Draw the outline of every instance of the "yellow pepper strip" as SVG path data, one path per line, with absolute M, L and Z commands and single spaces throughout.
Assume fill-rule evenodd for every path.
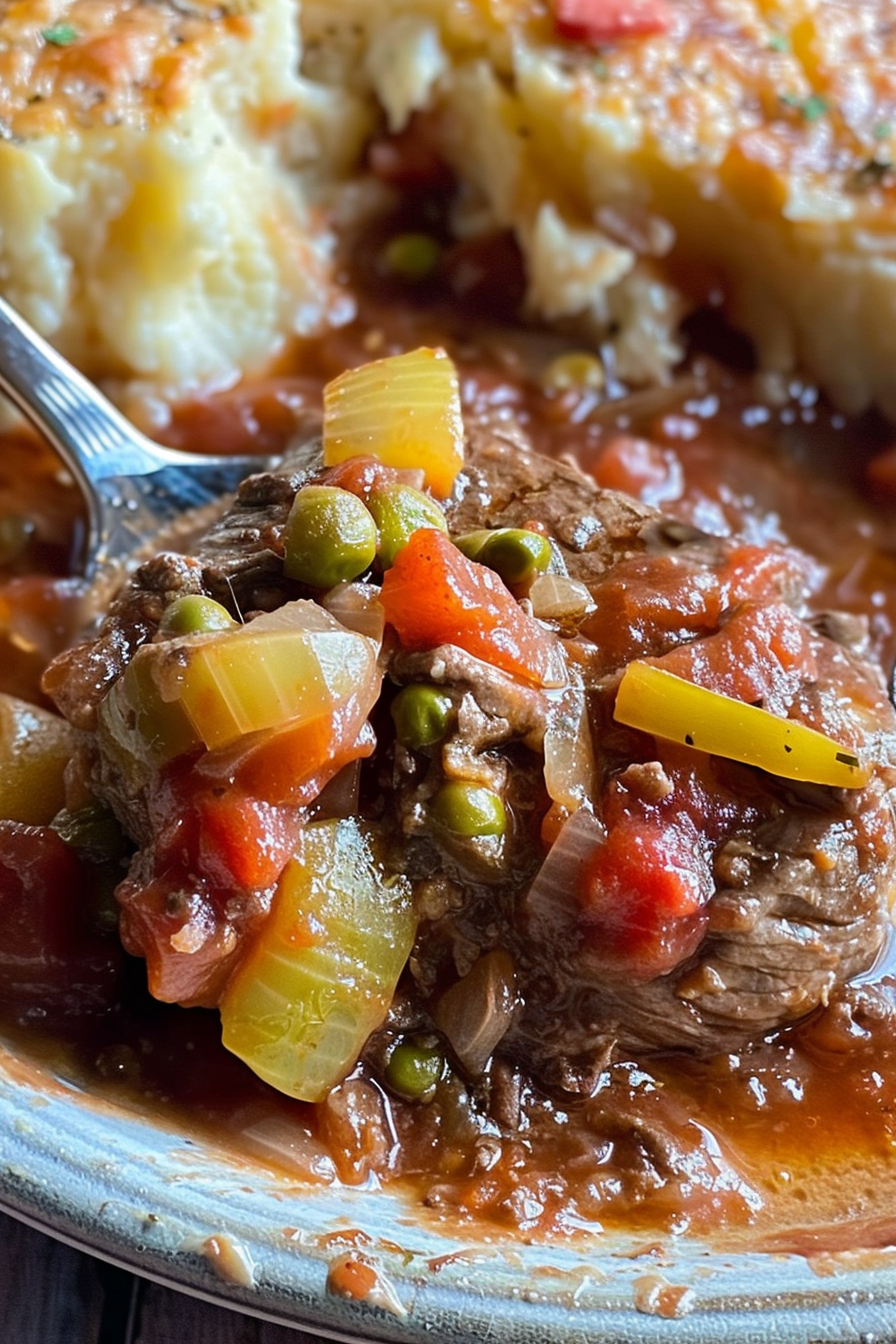
M 391 468 L 422 469 L 427 487 L 438 497 L 448 496 L 463 462 L 464 438 L 458 375 L 453 363 L 443 350 L 424 348 L 377 360 L 339 375 L 324 387 L 323 458 L 329 467 L 357 455 L 372 455 Z
M 650 664 L 634 661 L 627 666 L 618 690 L 614 713 L 615 721 L 658 737 L 729 759 L 738 760 L 784 778 L 843 788 L 861 788 L 868 784 L 872 774 L 870 767 L 860 762 L 854 750 L 797 721 L 782 718 L 763 709 L 700 686 Z

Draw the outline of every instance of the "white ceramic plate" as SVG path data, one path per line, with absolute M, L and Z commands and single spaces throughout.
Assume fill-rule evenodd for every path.
M 502 1344 L 647 1344 L 805 1344 L 809 1340 L 875 1344 L 896 1340 L 896 1253 L 880 1252 L 827 1265 L 824 1277 L 799 1255 L 720 1255 L 692 1240 L 666 1241 L 662 1258 L 599 1235 L 572 1244 L 530 1245 L 499 1239 L 455 1238 L 429 1225 L 402 1197 L 387 1191 L 299 1187 L 257 1165 L 67 1085 L 0 1045 L 0 1206 L 36 1226 L 158 1280 L 283 1323 L 299 1324 L 334 1338 L 452 1343 L 471 1340 Z M 382 1305 L 341 1300 L 326 1292 L 328 1265 L 354 1246 L 377 1272 Z M 683 1289 L 676 1317 L 658 1314 L 657 1307 Z

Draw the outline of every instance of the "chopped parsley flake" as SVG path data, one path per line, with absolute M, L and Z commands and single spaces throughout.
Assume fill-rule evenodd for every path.
M 792 94 L 783 94 L 779 96 L 782 103 L 799 111 L 807 122 L 816 122 L 829 111 L 829 105 L 826 99 L 821 95 L 813 94 L 804 99 Z
M 790 44 L 788 39 L 784 34 L 774 33 L 769 37 L 768 44 L 768 49 L 778 52 L 786 52 L 790 50 Z
M 604 81 L 608 79 L 609 75 L 609 67 L 603 59 L 599 58 L 593 62 L 592 68 L 595 75 L 599 80 Z
M 828 111 L 828 103 L 821 95 L 812 95 L 804 101 L 801 111 L 804 117 L 808 121 L 816 121 Z
M 892 130 L 891 124 L 887 121 L 883 121 L 874 125 L 872 132 L 873 137 L 877 140 L 882 140 L 890 137 Z
M 62 47 L 70 45 L 78 38 L 78 31 L 70 24 L 61 24 L 42 30 L 41 34 L 46 43 Z

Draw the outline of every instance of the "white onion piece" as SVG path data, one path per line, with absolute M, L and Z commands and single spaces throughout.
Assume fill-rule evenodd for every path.
M 538 619 L 564 622 L 578 621 L 595 605 L 586 584 L 565 575 L 548 572 L 541 575 L 533 582 L 528 595 L 533 613 Z
M 550 798 L 568 812 L 573 812 L 591 802 L 596 793 L 596 765 L 585 691 L 583 686 L 572 684 L 552 700 L 544 736 L 544 770 L 545 784 Z
M 384 613 L 379 597 L 379 589 L 373 585 L 360 582 L 344 582 L 337 585 L 324 595 L 321 605 L 346 628 L 382 643 L 385 623 Z
M 509 1027 L 516 1004 L 516 990 L 513 960 L 505 950 L 494 950 L 479 958 L 468 973 L 441 996 L 433 1013 L 434 1022 L 444 1034 L 465 1070 L 472 1076 L 480 1074 Z
M 336 1180 L 336 1167 L 324 1144 L 312 1134 L 307 1126 L 299 1122 L 295 1115 L 267 1114 L 252 1106 L 231 1116 L 228 1125 L 230 1132 L 236 1134 L 238 1143 L 250 1153 L 306 1180 L 330 1184 Z
M 574 923 L 581 909 L 578 894 L 581 890 L 585 871 L 597 847 L 603 844 L 606 837 L 606 829 L 589 809 L 583 807 L 574 813 L 563 825 L 523 902 L 523 908 L 528 918 L 537 918 L 539 935 L 546 933 L 551 924 L 560 936 Z

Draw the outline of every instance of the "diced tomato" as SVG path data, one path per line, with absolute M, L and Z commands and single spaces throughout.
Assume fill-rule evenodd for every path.
M 169 446 L 185 450 L 228 454 L 274 453 L 284 451 L 291 439 L 310 436 L 319 430 L 319 382 L 311 377 L 273 377 L 248 380 L 233 388 L 173 406 L 171 422 L 164 427 L 144 426 Z
M 746 602 L 775 603 L 805 592 L 808 575 L 808 559 L 791 550 L 743 544 L 735 547 L 728 555 L 720 571 L 723 607 L 731 607 Z
M 615 565 L 600 582 L 591 587 L 596 609 L 582 624 L 581 632 L 598 647 L 598 666 L 608 670 L 640 657 L 661 656 L 667 648 L 680 641 L 713 634 L 727 610 L 744 604 L 766 603 L 777 608 L 789 593 L 802 591 L 805 575 L 792 552 L 750 545 L 735 546 L 716 567 L 682 553 L 636 555 Z
M 244 936 L 266 904 L 266 897 L 294 850 L 303 820 L 302 809 L 346 763 L 371 754 L 374 733 L 348 707 L 339 719 L 322 718 L 272 734 L 256 734 L 251 746 L 235 754 L 222 751 L 208 754 L 198 766 L 193 759 L 177 761 L 161 774 L 149 800 L 155 843 L 148 857 L 116 891 L 121 911 L 121 937 L 127 950 L 146 959 L 150 993 L 163 1001 L 205 1006 L 216 1004 Z
M 723 596 L 719 574 L 709 566 L 692 564 L 673 555 L 639 555 L 618 563 L 592 590 L 596 610 L 582 624 L 582 633 L 596 644 L 601 667 L 609 669 L 652 653 L 659 653 L 679 639 L 710 633 L 716 628 L 722 612 Z
M 495 572 L 468 559 L 437 529 L 418 529 L 399 552 L 393 565 L 385 574 L 381 594 L 387 622 L 394 627 L 403 645 L 410 650 L 424 650 L 450 643 L 532 685 L 557 685 L 564 680 L 562 655 L 558 637 L 524 612 Z
M 818 670 L 807 627 L 787 606 L 776 603 L 765 606 L 747 605 L 736 611 L 715 635 L 679 646 L 655 661 L 658 666 L 697 684 L 746 703 L 761 702 L 781 713 L 785 711 L 799 682 L 818 678 Z
M 583 919 L 590 952 L 608 971 L 644 981 L 669 972 L 697 949 L 706 925 L 705 907 L 713 891 L 712 873 L 701 851 L 694 828 L 682 817 L 664 826 L 633 815 L 611 828 L 587 867 L 581 894 Z
M 681 464 L 672 449 L 644 438 L 618 434 L 602 447 L 591 468 L 594 478 L 602 488 L 623 491 L 655 506 L 681 497 L 684 482 Z
M 566 39 L 598 45 L 630 37 L 653 35 L 665 32 L 671 25 L 673 14 L 667 0 L 555 0 L 555 24 L 558 34 Z
M 149 993 L 163 1002 L 209 1007 L 215 1006 L 240 949 L 235 924 L 222 915 L 225 894 L 193 876 L 185 886 L 185 874 L 173 869 L 146 881 L 142 875 L 127 878 L 115 892 L 120 905 L 120 934 L 126 951 L 146 959 Z M 244 919 L 240 934 L 252 925 Z
M 297 822 L 291 812 L 246 795 L 241 789 L 235 787 L 220 793 L 212 789 L 202 793 L 195 801 L 199 842 L 199 869 L 222 886 L 252 891 L 264 890 L 274 884 L 291 856 L 296 842 Z
M 346 490 L 356 495 L 366 503 L 372 493 L 396 482 L 407 481 L 411 474 L 415 479 L 409 482 L 418 486 L 422 483 L 422 473 L 409 473 L 386 465 L 373 456 L 358 456 L 349 458 L 328 468 L 320 479 L 323 483 Z

